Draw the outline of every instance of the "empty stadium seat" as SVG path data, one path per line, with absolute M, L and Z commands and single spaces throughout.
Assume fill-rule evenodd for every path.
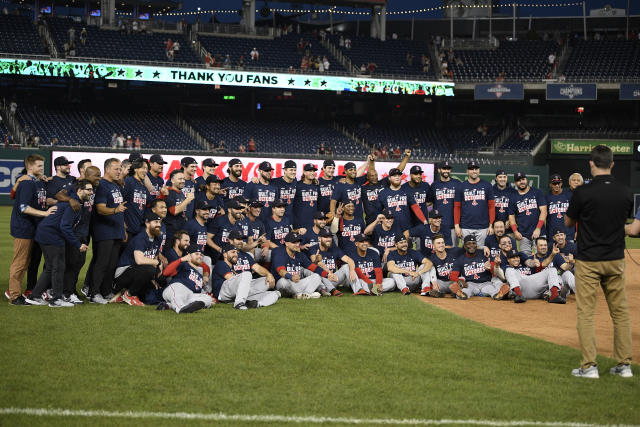
M 25 16 L 5 15 L 0 15 L 0 53 L 34 54 L 41 55 L 49 55 L 45 45 L 41 42 L 35 26 L 30 18 Z
M 571 43 L 572 50 L 570 54 L 563 73 L 568 80 L 588 80 L 592 81 L 605 80 L 611 80 L 622 81 L 640 78 L 640 41 L 636 40 L 590 40 L 574 39 Z

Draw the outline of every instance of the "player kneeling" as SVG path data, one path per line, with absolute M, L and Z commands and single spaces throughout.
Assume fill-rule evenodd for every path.
M 199 270 L 203 265 L 203 256 L 198 247 L 194 245 L 192 245 L 184 251 L 184 255 L 180 258 L 172 262 L 164 269 L 163 274 L 168 278 L 169 282 L 162 295 L 167 305 L 159 305 L 159 309 L 168 307 L 180 314 L 191 313 L 201 309 L 211 307 L 213 303 L 213 299 L 207 294 L 202 292 L 204 280 L 203 275 Z M 204 265 L 205 274 L 209 274 L 208 268 Z
M 508 265 L 505 271 L 505 277 L 512 291 L 515 295 L 514 303 L 522 303 L 529 299 L 541 299 L 547 291 L 550 291 L 549 302 L 553 303 L 563 304 L 567 302 L 560 294 L 561 286 L 559 278 L 554 268 L 546 268 L 536 273 L 534 268 L 529 266 L 520 264 L 520 254 L 514 250 L 510 250 L 507 254 Z

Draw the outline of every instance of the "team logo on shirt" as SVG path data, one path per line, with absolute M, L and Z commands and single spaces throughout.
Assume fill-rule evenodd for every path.
M 288 264 L 285 266 L 288 273 L 292 275 L 298 274 L 301 272 L 302 268 L 300 264 Z
M 508 209 L 509 202 L 509 198 L 505 196 L 499 196 L 495 198 L 495 207 L 498 208 L 500 213 L 504 213 L 506 209 Z
M 113 189 L 111 192 L 112 197 L 114 205 L 115 204 L 121 204 L 123 201 L 123 197 L 119 189 Z
M 258 193 L 258 200 L 265 203 L 265 207 L 269 207 L 269 202 L 273 202 L 275 199 L 275 192 L 274 192 L 270 190 L 260 190 L 259 188 Z
M 531 210 L 534 210 L 538 208 L 537 201 L 535 198 L 526 198 L 516 203 L 517 209 L 518 209 L 518 213 L 522 213 L 524 212 L 527 216 L 531 215 Z
M 143 211 L 145 208 L 147 203 L 146 196 L 146 192 L 138 190 L 134 190 L 133 199 L 133 204 L 137 204 L 140 211 Z
M 207 237 L 207 233 L 201 233 L 201 232 L 197 234 L 196 245 L 201 246 L 199 247 L 204 247 L 206 244 Z
M 192 193 L 194 193 L 195 189 L 196 188 L 192 186 L 188 186 L 184 185 L 186 186 L 182 188 L 182 192 L 185 197 Z
M 313 207 L 315 202 L 317 201 L 318 194 L 317 190 L 313 189 L 306 189 L 301 191 L 301 198 L 303 202 L 308 202 L 311 207 Z
M 444 262 L 436 267 L 437 275 L 445 280 L 449 280 L 449 277 L 453 269 L 453 262 Z
M 243 196 L 244 190 L 242 187 L 226 187 L 227 191 L 227 195 L 228 199 L 232 199 L 239 196 Z
M 478 201 L 482 201 L 486 200 L 485 197 L 485 190 L 483 189 L 465 189 L 463 194 L 464 196 L 464 201 L 471 201 L 473 206 L 477 206 L 478 205 Z
M 427 196 L 425 192 L 418 192 L 414 193 L 414 198 L 417 204 L 421 205 L 426 203 Z
M 237 263 L 233 266 L 235 272 L 240 273 L 244 272 L 245 271 L 249 271 L 251 268 L 250 262 L 247 258 L 241 257 L 239 255 Z
M 294 187 L 287 187 L 285 188 L 281 188 L 280 191 L 280 197 L 284 202 L 285 200 L 289 206 L 295 197 L 296 192 L 296 188 Z
M 455 197 L 455 189 L 451 188 L 440 188 L 435 190 L 435 197 L 436 201 L 440 201 L 443 205 L 447 205 L 449 203 L 449 199 L 454 199 Z
M 473 262 L 466 264 L 464 264 L 463 268 L 465 277 L 471 277 L 474 279 L 479 279 L 479 275 L 486 271 L 485 267 L 484 262 L 480 261 L 475 261 L 477 262 Z
M 380 236 L 378 239 L 378 246 L 379 246 L 386 249 L 387 248 L 394 247 L 395 245 L 395 236 L 393 235 L 388 235 L 386 236 Z
M 195 284 L 195 288 L 197 289 L 201 289 L 202 287 L 202 281 L 203 281 L 202 277 L 199 272 L 196 271 L 192 269 L 189 274 L 189 280 L 193 282 Z
M 365 190 L 365 194 L 367 198 L 367 200 L 372 202 L 378 200 L 378 197 L 381 190 L 382 192 L 382 188 L 377 188 L 373 189 L 367 189 Z
M 290 229 L 288 225 L 286 226 L 281 226 L 273 229 L 274 237 L 277 240 L 282 244 L 284 244 L 284 239 L 290 230 Z
M 336 268 L 336 261 L 334 257 L 332 256 L 322 256 L 322 261 L 329 271 L 334 272 L 335 272 Z
M 400 261 L 394 260 L 397 267 L 401 268 L 402 269 L 406 269 L 410 271 L 416 271 L 416 267 L 414 261 L 410 259 L 404 259 Z
M 356 267 L 360 269 L 365 275 L 371 278 L 371 274 L 374 270 L 374 265 L 373 261 L 365 260 L 358 260 L 357 263 Z
M 361 193 L 361 187 L 351 189 L 347 189 L 346 193 L 348 198 L 353 201 L 356 206 L 360 203 Z
M 158 251 L 158 247 L 157 247 L 154 245 L 153 247 L 148 249 L 143 252 L 144 257 L 151 259 L 155 259 L 157 255 Z
M 407 198 L 406 194 L 396 194 L 398 195 L 389 196 L 386 198 L 386 202 L 389 209 L 395 209 L 395 211 L 399 212 L 401 211 L 403 206 L 407 206 Z
M 549 214 L 552 215 L 556 215 L 557 219 L 561 219 L 568 209 L 569 202 L 554 202 L 550 204 L 549 205 Z
M 354 236 L 362 233 L 362 226 L 359 224 L 347 224 L 349 225 L 344 225 L 342 230 L 341 231 L 341 235 L 346 238 L 349 238 L 350 241 L 354 241 Z
M 334 188 L 334 184 L 332 183 L 324 185 L 322 185 L 320 187 L 320 193 L 322 197 L 330 197 L 332 194 Z

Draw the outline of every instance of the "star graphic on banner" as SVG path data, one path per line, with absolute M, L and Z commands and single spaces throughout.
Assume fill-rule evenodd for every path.
M 136 74 L 136 77 L 142 76 L 143 72 L 141 70 L 137 70 L 135 74 Z
M 125 74 L 125 70 L 121 69 L 119 70 L 118 71 L 118 76 L 123 76 Z
M 295 81 L 293 78 L 290 78 L 288 81 L 289 85 L 293 85 Z
M 159 71 L 154 71 L 153 76 L 155 78 L 159 78 L 160 74 Z
M 328 81 L 325 80 L 321 81 L 321 86 L 326 86 L 327 82 Z
M 308 78 L 304 83 L 305 83 L 305 86 L 309 86 L 311 82 Z

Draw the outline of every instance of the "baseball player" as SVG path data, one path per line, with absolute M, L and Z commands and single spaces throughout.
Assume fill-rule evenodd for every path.
M 203 186 L 203 190 L 196 193 L 196 204 L 199 199 L 206 202 L 209 207 L 209 215 L 206 224 L 209 229 L 211 227 L 215 218 L 225 214 L 224 201 L 220 187 L 220 180 L 217 175 L 209 175 L 204 182 Z
M 430 185 L 423 180 L 423 170 L 419 165 L 415 165 L 410 168 L 410 180 L 402 186 L 419 207 L 424 217 L 428 218 L 428 197 L 430 190 Z M 412 215 L 411 225 L 416 226 L 423 223 L 414 215 Z M 398 169 L 403 170 L 403 167 Z
M 505 224 L 508 224 L 509 218 L 509 202 L 512 196 L 514 190 L 508 183 L 508 178 L 505 170 L 499 169 L 501 170 L 496 171 L 495 183 L 493 186 L 495 209 L 495 221 L 501 221 Z
M 388 186 L 389 182 L 388 177 L 379 180 L 377 171 L 373 168 L 368 168 L 366 175 L 367 182 L 361 187 L 361 195 L 363 208 L 365 215 L 365 222 L 367 226 L 376 220 L 381 209 L 378 197 L 379 193 Z
M 433 209 L 429 214 L 429 225 L 421 224 L 406 231 L 404 233 L 407 238 L 412 237 L 417 238 L 419 243 L 418 247 L 424 256 L 429 257 L 433 251 L 433 236 L 437 234 L 442 234 L 441 224 L 442 222 L 442 216 L 437 209 Z M 449 247 L 451 247 L 450 233 L 448 231 L 443 235 L 445 239 L 445 244 Z
M 398 289 L 406 296 L 412 293 L 423 289 L 424 285 L 428 286 L 431 280 L 430 271 L 433 266 L 432 262 L 421 253 L 408 247 L 408 240 L 404 234 L 398 233 L 395 239 L 395 243 L 396 251 L 390 252 L 387 264 L 387 268 Z
M 539 271 L 536 269 L 525 265 L 521 265 L 521 258 L 519 253 L 514 250 L 510 250 L 507 254 L 508 264 L 505 269 L 505 276 L 512 292 L 515 294 L 514 303 L 524 303 L 528 299 L 539 299 L 543 297 L 548 290 L 550 292 L 549 303 L 563 304 L 567 302 L 560 294 L 561 287 L 557 273 L 554 268 L 546 268 Z
M 320 277 L 326 277 L 332 282 L 337 282 L 338 280 L 334 274 L 323 269 L 310 261 L 308 257 L 300 252 L 300 244 L 301 238 L 299 234 L 294 232 L 289 232 L 284 239 L 285 244 L 284 246 L 274 249 L 272 255 L 272 272 L 278 279 L 276 283 L 277 290 L 296 299 L 301 299 L 320 298 L 321 294 L 317 292 L 323 285 Z M 312 273 L 305 276 L 305 269 Z
M 339 176 L 335 176 L 335 162 L 332 160 L 324 160 L 321 173 L 318 179 L 319 196 L 318 197 L 318 210 L 324 212 L 329 212 L 330 208 L 331 197 L 336 183 L 342 178 Z
M 451 246 L 458 247 L 458 239 L 454 227 L 454 205 L 456 189 L 460 182 L 456 180 L 451 180 L 451 165 L 447 160 L 438 164 L 438 179 L 434 181 L 430 188 L 430 192 L 427 200 L 433 204 L 433 208 L 439 211 L 442 216 L 442 230 L 443 234 L 449 233 L 452 236 L 444 241 L 451 242 Z
M 356 249 L 355 240 L 355 236 L 364 233 L 365 228 L 365 224 L 361 217 L 356 217 L 356 213 L 354 201 L 344 198 L 336 209 L 336 213 L 331 225 L 331 232 L 337 235 L 338 245 L 344 252 L 350 256 Z
M 226 244 L 223 248 L 223 255 L 222 259 L 218 260 L 213 271 L 213 294 L 219 301 L 227 303 L 233 303 L 234 308 L 240 310 L 245 310 L 252 308 L 266 307 L 275 304 L 281 295 L 279 291 L 268 291 L 274 288 L 275 284 L 274 277 L 269 273 L 264 277 L 257 279 L 253 279 L 250 271 L 244 271 L 240 272 L 236 271 L 234 267 L 238 260 L 238 249 L 234 246 L 230 244 Z M 254 263 L 252 267 L 258 265 Z
M 270 244 L 270 248 L 273 249 L 284 244 L 284 238 L 292 229 L 291 221 L 288 216 L 285 216 L 287 204 L 284 200 L 276 199 L 272 204 L 272 216 L 265 221 L 266 232 L 267 236 L 266 237 Z M 306 233 L 305 229 L 302 233 Z
M 195 184 L 196 192 L 205 192 L 207 185 L 207 179 L 211 176 L 215 176 L 215 169 L 218 165 L 213 158 L 205 158 L 202 163 L 202 168 L 203 174 L 195 179 Z
M 457 258 L 455 262 L 450 276 L 451 284 L 450 289 L 456 296 L 459 299 L 465 300 L 473 296 L 489 296 L 496 300 L 500 300 L 507 296 L 509 291 L 509 286 L 502 283 L 499 278 L 493 277 L 494 263 L 489 261 L 482 252 L 477 250 L 478 245 L 474 234 L 467 234 L 463 240 L 465 253 Z
M 572 194 L 569 190 L 562 189 L 563 180 L 559 174 L 552 174 L 549 185 L 551 190 L 547 195 L 548 215 L 546 220 L 547 226 L 547 236 L 551 237 L 556 229 L 561 230 L 573 244 L 575 241 L 576 227 L 566 227 L 564 223 L 564 217 L 569 205 Z
M 396 225 L 402 230 L 411 228 L 411 215 L 411 211 L 422 224 L 428 224 L 420 206 L 417 204 L 412 195 L 407 193 L 406 187 L 403 187 L 401 182 L 403 172 L 399 169 L 395 168 L 389 171 L 389 186 L 381 191 L 378 195 L 378 201 L 383 208 L 393 211 Z
M 401 233 L 401 228 L 395 223 L 394 214 L 390 209 L 384 209 L 373 222 L 366 227 L 363 233 L 371 237 L 371 243 L 374 249 L 377 250 L 381 258 L 383 264 L 387 262 L 387 258 L 390 251 L 395 249 L 395 238 L 398 233 Z
M 553 240 L 558 248 L 562 254 L 566 255 L 570 255 L 577 256 L 577 246 L 575 243 L 568 240 L 566 234 L 560 229 L 555 229 L 553 232 Z
M 247 199 L 254 199 L 263 202 L 264 206 L 261 210 L 260 218 L 265 225 L 272 214 L 272 203 L 276 200 L 278 191 L 276 187 L 271 184 L 272 174 L 273 168 L 269 162 L 264 161 L 259 164 L 259 174 L 257 183 L 249 182 L 244 189 L 244 197 Z
M 63 156 L 55 158 L 54 165 L 56 173 L 47 183 L 46 187 L 47 201 L 47 206 L 54 206 L 58 201 L 55 195 L 64 188 L 75 184 L 76 178 L 70 174 L 70 167 L 69 165 L 74 163 L 73 161 L 69 161 L 66 157 Z
M 238 196 L 244 196 L 244 191 L 247 184 L 241 177 L 243 176 L 243 166 L 241 161 L 237 158 L 234 158 L 229 161 L 227 170 L 228 176 L 224 178 L 221 184 L 221 188 L 225 201 L 226 202 L 233 199 Z
M 507 253 L 512 250 L 516 250 L 516 246 L 512 244 L 513 239 L 506 235 L 503 235 L 499 241 L 500 252 L 492 259 L 495 265 L 494 272 L 495 276 L 504 282 L 506 279 L 504 273 L 504 269 L 508 264 Z M 536 263 L 535 258 L 532 257 L 522 252 L 518 252 L 521 258 L 521 264 L 525 264 L 532 267 L 540 267 L 540 263 Z
M 181 164 L 184 175 L 185 184 L 181 190 L 185 197 L 190 200 L 185 210 L 185 218 L 188 220 L 192 218 L 194 214 L 194 202 L 197 182 L 196 184 L 195 176 L 197 171 L 197 163 L 195 159 L 191 157 L 185 157 L 181 159 Z
M 351 283 L 351 285 L 354 295 L 376 295 L 380 296 L 384 292 L 388 292 L 394 290 L 396 286 L 395 281 L 391 278 L 383 278 L 383 273 L 380 258 L 377 252 L 369 248 L 368 236 L 364 234 L 359 234 L 354 237 L 356 250 L 349 256 L 354 260 L 355 270 L 358 277 L 356 281 Z
M 326 212 L 319 209 L 318 205 L 319 195 L 319 190 L 318 181 L 315 176 L 317 169 L 315 165 L 309 163 L 304 165 L 302 177 L 300 181 L 298 181 L 295 196 L 293 203 L 293 224 L 295 228 L 305 227 L 308 231 L 314 224 L 313 218 L 316 212 Z
M 128 208 L 124 213 L 124 221 L 127 234 L 130 238 L 136 235 L 144 228 L 145 218 L 145 211 L 151 199 L 151 195 L 144 184 L 144 179 L 147 175 L 148 168 L 146 162 L 141 159 L 137 159 L 131 164 L 129 175 L 124 178 L 124 183 L 123 196 Z
M 186 196 L 183 190 L 185 182 L 184 172 L 180 169 L 174 169 L 170 175 L 171 185 L 168 189 L 168 194 L 165 199 L 167 205 L 168 213 L 164 221 L 166 225 L 168 239 L 172 238 L 174 232 L 183 228 L 187 220 L 187 208 L 195 197 L 194 192 L 188 192 Z
M 213 244 L 213 234 L 208 232 L 207 224 L 206 226 L 209 213 L 209 205 L 203 200 L 199 199 L 194 202 L 194 210 L 195 216 L 184 225 L 184 230 L 189 234 L 190 240 L 190 244 L 195 244 L 201 253 L 205 254 L 205 249 L 209 246 L 214 251 L 216 249 L 208 244 Z M 203 263 L 206 264 L 210 271 L 213 269 L 213 262 L 211 257 L 203 255 Z M 211 292 L 211 283 L 205 283 L 204 287 L 204 291 L 208 293 Z
M 244 244 L 243 251 L 253 256 L 256 262 L 270 262 L 270 251 L 267 245 L 266 234 L 266 230 L 263 222 L 259 219 L 261 210 L 264 204 L 263 202 L 253 199 L 249 201 L 245 217 L 239 220 L 237 224 L 243 235 L 247 240 Z
M 345 182 L 338 181 L 335 185 L 331 198 L 329 213 L 327 215 L 331 221 L 333 220 L 338 208 L 338 202 L 344 203 L 345 200 L 350 200 L 354 206 L 354 217 L 363 221 L 363 210 L 361 197 L 362 191 L 361 185 L 364 184 L 365 179 L 358 179 L 358 171 L 354 162 L 349 162 L 344 165 Z M 370 154 L 367 164 L 371 170 L 374 168 L 373 158 Z
M 163 274 L 168 280 L 168 285 L 162 293 L 166 305 L 160 304 L 157 309 L 169 308 L 180 314 L 192 313 L 205 308 L 209 308 L 214 304 L 213 298 L 202 291 L 203 283 L 209 281 L 209 274 L 208 267 L 205 266 L 205 277 L 199 270 L 202 264 L 202 253 L 198 251 L 198 247 L 194 245 L 189 247 L 184 251 L 184 255 L 172 262 L 164 269 Z
M 553 258 L 553 265 L 558 271 L 563 287 L 561 294 L 565 298 L 569 290 L 575 294 L 575 275 L 574 271 L 575 263 L 575 256 L 577 253 L 577 249 L 574 244 L 571 248 L 570 243 L 566 241 L 564 233 L 560 230 L 556 229 L 553 236 L 558 253 Z
M 320 231 L 326 228 L 326 216 L 324 212 L 318 211 L 313 214 L 313 226 L 306 231 L 302 238 L 301 250 L 307 255 L 315 253 L 317 252 L 319 241 L 319 235 Z
M 433 252 L 430 258 L 433 266 L 430 272 L 430 286 L 423 286 L 421 294 L 423 296 L 441 297 L 447 293 L 452 293 L 450 286 L 452 282 L 450 278 L 454 263 L 457 258 L 464 254 L 464 248 L 455 247 L 447 249 L 445 245 L 445 236 L 441 234 L 437 234 L 433 236 Z
M 456 234 L 458 238 L 462 239 L 468 235 L 473 234 L 479 246 L 483 248 L 486 237 L 494 232 L 492 226 L 495 219 L 495 209 L 493 191 L 493 187 L 487 182 L 479 178 L 479 164 L 475 161 L 470 161 L 467 166 L 468 179 L 461 183 L 458 187 L 455 194 L 454 213 L 454 225 Z
M 499 245 L 499 240 L 504 236 L 506 232 L 505 221 L 497 219 L 493 222 L 494 234 L 488 236 L 485 240 L 485 244 L 484 253 L 488 258 L 493 259 L 499 254 L 501 249 Z M 511 241 L 512 248 L 516 248 L 516 240 L 508 236 Z
M 163 177 L 163 166 L 168 163 L 163 160 L 162 156 L 158 154 L 153 154 L 149 159 L 149 170 L 147 176 L 151 184 L 152 189 L 150 192 L 152 198 L 156 198 L 162 193 L 165 197 L 168 193 L 168 187 L 166 187 Z
M 221 253 L 223 244 L 228 242 L 228 233 L 235 229 L 240 229 L 239 222 L 243 217 L 242 213 L 244 209 L 242 205 L 236 200 L 229 200 L 227 203 L 227 214 L 216 218 L 210 230 L 210 237 L 208 237 L 208 245 L 215 249 L 220 255 Z
M 297 190 L 297 184 L 298 182 L 296 178 L 297 168 L 296 162 L 290 160 L 286 160 L 283 166 L 283 174 L 281 177 L 275 178 L 270 183 L 275 187 L 277 191 L 276 199 L 280 200 L 285 203 L 285 209 L 284 216 L 293 224 L 294 220 L 293 209 L 295 197 Z
M 190 245 L 190 236 L 186 231 L 182 230 L 178 230 L 174 235 L 172 239 L 172 245 L 166 248 L 165 253 L 166 258 L 169 264 L 170 263 L 183 256 L 188 252 L 186 252 Z
M 519 172 L 514 175 L 514 181 L 516 185 L 516 189 L 510 202 L 509 211 L 509 221 L 516 240 L 520 242 L 520 251 L 524 252 L 531 256 L 532 253 L 533 243 L 541 234 L 547 215 L 547 203 L 542 191 L 529 185 L 526 175 Z
M 355 272 L 355 265 L 352 259 L 346 255 L 340 248 L 333 244 L 333 235 L 327 228 L 323 228 L 318 232 L 319 241 L 319 245 L 314 249 L 316 253 L 310 256 L 311 261 L 323 268 L 325 270 L 334 273 L 337 279 L 335 283 L 326 278 L 321 279 L 324 286 L 320 291 L 323 296 L 340 296 L 343 294 L 335 287 L 343 285 L 351 287 L 351 283 L 357 281 L 357 275 Z M 339 268 L 339 263 L 343 263 Z

